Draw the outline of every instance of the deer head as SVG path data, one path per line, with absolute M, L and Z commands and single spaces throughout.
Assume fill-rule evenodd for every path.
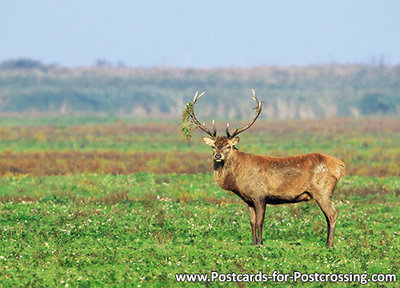
M 190 111 L 189 109 L 190 116 L 197 128 L 199 128 L 209 135 L 209 137 L 204 137 L 202 138 L 205 143 L 213 148 L 213 158 L 214 162 L 223 162 L 230 157 L 232 151 L 236 150 L 235 146 L 239 143 L 240 139 L 236 136 L 243 132 L 252 126 L 260 114 L 262 109 L 262 104 L 257 98 L 253 89 L 252 91 L 253 95 L 252 99 L 257 103 L 255 116 L 253 118 L 247 125 L 241 128 L 238 128 L 231 134 L 229 130 L 229 122 L 227 125 L 226 132 L 226 136 L 217 136 L 214 119 L 212 123 L 213 130 L 212 132 L 206 128 L 205 124 L 198 121 L 195 115 L 194 111 L 194 107 L 196 103 L 201 96 L 205 94 L 205 92 L 198 94 L 196 91 L 192 104 Z
M 202 138 L 205 143 L 213 148 L 213 158 L 214 162 L 223 162 L 227 159 L 229 159 L 229 157 L 233 149 L 237 149 L 234 146 L 238 144 L 240 139 L 237 137 L 230 139 L 226 137 L 222 136 L 223 137 L 217 137 L 214 139 L 212 139 L 208 137 L 204 137 Z

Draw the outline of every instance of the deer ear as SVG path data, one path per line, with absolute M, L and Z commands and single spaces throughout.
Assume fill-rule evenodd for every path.
M 210 146 L 214 145 L 214 140 L 208 137 L 204 137 L 201 139 L 205 142 L 204 143 Z
M 235 137 L 229 140 L 231 146 L 235 146 L 236 145 L 240 142 L 240 138 L 239 137 Z

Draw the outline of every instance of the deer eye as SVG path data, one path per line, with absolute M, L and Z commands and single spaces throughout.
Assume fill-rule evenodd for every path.
M 226 148 L 229 149 L 232 147 L 229 145 L 227 145 Z
M 215 149 L 216 148 L 215 145 L 210 146 L 213 148 L 211 149 Z

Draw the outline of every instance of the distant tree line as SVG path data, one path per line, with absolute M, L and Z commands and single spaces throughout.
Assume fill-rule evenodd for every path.
M 370 65 L 342 65 L 338 64 L 301 67 L 281 67 L 263 66 L 251 68 L 234 68 L 182 69 L 167 67 L 159 67 L 140 69 L 127 67 L 121 64 L 112 65 L 102 59 L 92 67 L 67 68 L 56 65 L 46 65 L 38 61 L 29 59 L 19 59 L 0 62 L 0 115 L 28 114 L 35 115 L 80 114 L 102 114 L 143 118 L 179 118 L 185 103 L 191 99 L 196 90 L 207 91 L 206 95 L 198 104 L 198 114 L 202 117 L 229 118 L 248 118 L 253 104 L 250 97 L 252 88 L 256 90 L 257 95 L 264 103 L 263 117 L 274 118 L 305 118 L 377 116 L 398 116 L 400 111 L 400 66 Z

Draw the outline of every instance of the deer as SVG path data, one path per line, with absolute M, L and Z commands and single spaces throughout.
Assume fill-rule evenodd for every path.
M 196 93 L 192 102 L 187 103 L 188 114 L 195 127 L 204 131 L 209 136 L 202 138 L 203 142 L 213 148 L 212 156 L 215 182 L 224 190 L 231 191 L 241 198 L 248 206 L 250 213 L 250 222 L 252 234 L 252 245 L 263 245 L 262 235 L 266 204 L 273 205 L 309 201 L 313 199 L 317 202 L 327 221 L 327 247 L 332 247 L 338 213 L 331 200 L 332 195 L 340 178 L 344 176 L 345 166 L 342 161 L 332 156 L 320 153 L 315 153 L 285 157 L 275 157 L 251 154 L 239 151 L 236 147 L 240 140 L 238 135 L 251 127 L 259 116 L 262 110 L 262 103 L 257 99 L 254 89 L 252 99 L 256 102 L 255 115 L 249 123 L 241 128 L 237 128 L 232 134 L 229 130 L 229 122 L 226 128 L 226 136 L 217 136 L 214 119 L 212 123 L 213 131 L 209 130 L 204 123 L 199 122 L 195 116 L 194 107 L 198 100 L 205 92 L 200 94 Z

